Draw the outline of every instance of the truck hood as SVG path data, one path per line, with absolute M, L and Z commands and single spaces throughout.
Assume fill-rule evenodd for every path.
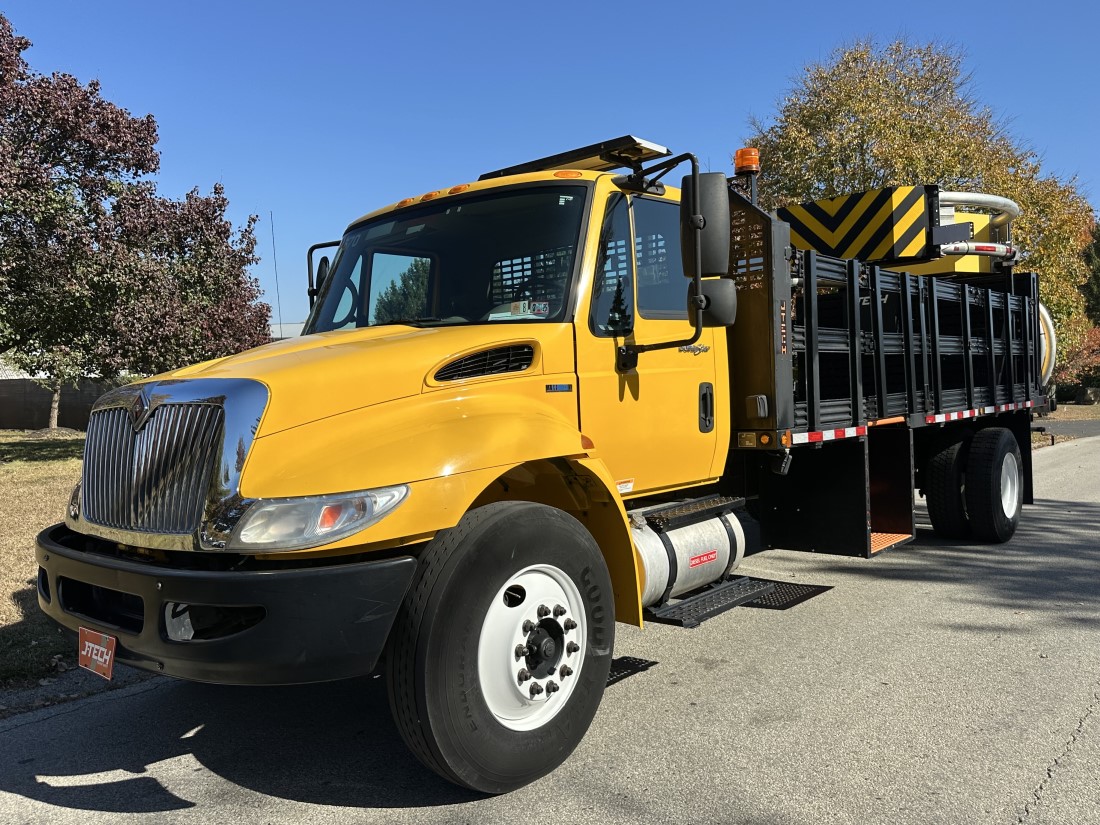
M 523 334 L 502 336 L 500 325 L 422 328 L 388 326 L 322 333 L 279 341 L 232 356 L 183 368 L 154 379 L 241 378 L 257 380 L 269 387 L 270 399 L 258 432 L 260 438 L 321 419 L 424 392 L 437 368 L 458 357 L 490 348 L 528 342 L 537 348 L 532 368 L 539 371 L 538 347 L 532 338 Z

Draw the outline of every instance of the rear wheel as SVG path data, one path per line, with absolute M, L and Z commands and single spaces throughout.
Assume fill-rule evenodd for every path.
M 975 434 L 970 445 L 966 466 L 966 501 L 968 518 L 975 537 L 982 541 L 1001 543 L 1009 540 L 1018 526 L 1023 496 L 1021 453 L 1015 438 L 1008 429 L 995 427 L 982 430 Z
M 966 452 L 966 442 L 957 442 L 948 446 L 932 456 L 928 463 L 926 496 L 929 516 L 937 536 L 949 539 L 967 538 L 971 533 L 964 501 L 963 483 Z
M 579 522 L 555 508 L 523 502 L 503 502 L 476 509 L 426 547 L 413 587 L 394 624 L 387 675 L 392 713 L 403 739 L 420 761 L 450 781 L 478 791 L 498 794 L 520 787 L 552 771 L 566 759 L 582 738 L 598 709 L 610 667 L 614 635 L 612 590 L 603 558 L 592 537 Z

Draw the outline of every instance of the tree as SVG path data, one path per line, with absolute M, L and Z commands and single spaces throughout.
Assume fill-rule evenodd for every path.
M 1038 155 L 1012 138 L 991 111 L 973 98 L 960 52 L 934 44 L 916 45 L 900 40 L 880 48 L 870 41 L 860 41 L 835 52 L 828 63 L 808 65 L 781 104 L 771 125 L 752 118 L 749 144 L 760 149 L 762 164 L 760 183 L 761 201 L 767 208 L 893 185 L 937 183 L 950 190 L 991 192 L 1013 199 L 1022 207 L 1022 216 L 1013 224 L 1014 242 L 1028 253 L 1024 266 L 1041 274 L 1042 297 L 1055 318 L 1061 344 L 1078 347 L 1084 340 L 1083 301 L 1078 287 L 1087 276 L 1082 256 L 1094 219 L 1091 207 L 1078 191 L 1075 178 L 1065 181 L 1042 174 Z
M 373 310 L 373 323 L 377 324 L 400 319 L 414 319 L 424 314 L 426 307 L 427 287 L 431 261 L 427 258 L 415 258 L 405 270 L 377 296 Z
M 1082 284 L 1081 289 L 1085 302 L 1085 312 L 1091 323 L 1100 327 L 1100 223 L 1095 223 L 1092 229 L 1092 240 L 1085 252 L 1085 263 L 1088 273 L 1086 281 Z
M 246 268 L 255 262 L 254 215 L 236 234 L 225 213 L 229 203 L 219 183 L 208 197 L 193 189 L 181 202 L 159 197 L 150 186 L 130 186 L 115 202 L 110 221 L 113 236 L 100 290 L 114 294 L 102 322 L 103 335 L 88 355 L 100 375 L 113 379 L 125 373 L 156 374 L 190 363 L 219 357 L 268 342 L 270 306 L 258 300 L 261 293 L 257 281 L 249 276 Z
M 31 43 L 14 35 L 9 21 L 0 14 L 0 307 L 0 350 L 10 350 L 10 361 L 35 376 L 54 393 L 51 426 L 55 426 L 61 384 L 87 374 L 91 330 L 85 320 L 102 312 L 100 297 L 85 281 L 98 256 L 100 225 L 107 213 L 108 202 L 119 185 L 157 169 L 156 126 L 151 116 L 136 118 L 101 97 L 97 83 L 82 85 L 67 74 L 42 75 L 32 73 L 21 54 Z
M 139 119 L 102 97 L 96 81 L 85 85 L 66 74 L 41 75 L 32 71 L 22 56 L 30 41 L 14 35 L 10 22 L 0 14 L 0 351 L 54 393 L 50 427 L 55 427 L 61 386 L 90 374 L 110 378 L 159 372 L 194 361 L 223 355 L 266 341 L 269 306 L 258 301 L 261 290 L 246 270 L 255 260 L 254 215 L 236 235 L 224 215 L 228 204 L 220 184 L 205 198 L 194 189 L 182 202 L 162 198 L 145 178 L 159 169 L 156 123 L 151 114 Z

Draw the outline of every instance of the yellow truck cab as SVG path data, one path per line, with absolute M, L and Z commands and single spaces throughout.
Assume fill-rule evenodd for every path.
M 767 545 L 869 556 L 914 538 L 913 490 L 925 491 L 939 533 L 1007 541 L 1031 495 L 1029 414 L 1045 404 L 1036 279 L 1013 271 L 1014 252 L 1003 237 L 989 267 L 924 277 L 882 269 L 892 261 L 830 258 L 754 205 L 752 163 L 732 182 L 656 145 L 629 136 L 494 172 L 376 210 L 351 224 L 310 285 L 312 307 L 303 336 L 130 384 L 100 398 L 89 422 L 83 474 L 63 521 L 38 536 L 39 602 L 108 677 L 112 661 L 192 680 L 238 684 L 298 684 L 367 674 L 384 663 L 395 722 L 421 762 L 452 782 L 486 792 L 505 792 L 546 774 L 567 758 L 594 718 L 611 665 L 616 622 L 665 621 L 687 627 L 763 593 L 769 586 L 732 575 L 747 544 L 740 522 L 752 511 Z M 905 246 L 908 261 L 943 261 L 965 233 L 939 224 L 935 187 L 922 188 L 925 244 Z M 680 162 L 692 163 L 683 194 L 660 179 Z

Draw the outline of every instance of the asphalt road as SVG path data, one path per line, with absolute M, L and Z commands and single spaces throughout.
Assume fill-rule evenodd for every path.
M 1100 437 L 1043 448 L 1035 454 L 1038 502 L 1026 509 L 1019 533 L 1003 547 L 959 546 L 938 541 L 925 526 L 915 543 L 868 561 L 769 550 L 746 559 L 742 571 L 764 577 L 830 585 L 833 589 L 785 612 L 739 608 L 690 631 L 655 625 L 642 631 L 620 626 L 615 653 L 657 663 L 610 687 L 590 733 L 569 761 L 551 776 L 505 797 L 483 798 L 452 788 L 421 767 L 402 747 L 386 709 L 382 680 L 368 679 L 323 686 L 271 689 L 220 688 L 155 679 L 71 703 L 18 715 L 0 722 L 0 823 L 230 822 L 387 823 L 723 823 L 770 824 L 1027 823 L 1096 825 L 1100 816 Z
M 1075 438 L 1084 438 L 1100 435 L 1100 420 L 1096 419 L 1063 420 L 1041 419 L 1036 419 L 1033 425 L 1045 428 L 1048 433 L 1067 436 Z

